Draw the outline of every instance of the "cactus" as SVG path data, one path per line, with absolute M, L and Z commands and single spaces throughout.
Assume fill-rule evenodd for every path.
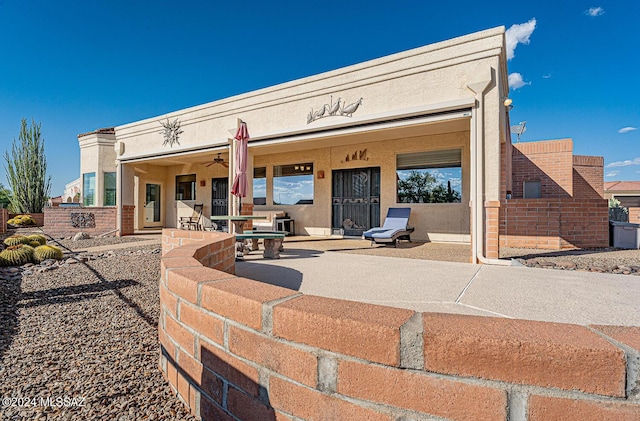
M 55 246 L 49 245 L 42 245 L 35 248 L 34 255 L 34 262 L 39 263 L 48 259 L 52 259 L 59 260 L 63 258 L 63 253 L 61 249 Z
M 31 242 L 36 241 L 40 244 L 33 246 L 36 247 L 39 245 L 44 245 L 47 243 L 47 239 L 45 236 L 38 234 L 33 234 L 26 237 L 28 238 Z
M 4 244 L 8 246 L 13 246 L 21 244 L 28 244 L 30 241 L 28 237 L 23 235 L 17 234 L 15 234 L 9 237 L 8 237 L 4 240 Z
M 21 225 L 35 225 L 35 221 L 32 217 L 31 215 L 17 215 L 7 221 L 7 224 L 20 226 Z
M 2 257 L 0 255 L 0 267 L 3 267 L 10 266 L 8 261 Z
M 0 259 L 4 259 L 11 266 L 18 266 L 23 265 L 30 262 L 33 257 L 34 249 L 28 245 L 22 244 L 11 246 L 1 252 L 0 253 Z
M 43 245 L 39 243 L 41 242 L 34 240 L 32 240 L 27 244 L 34 248 L 38 248 L 36 247 Z

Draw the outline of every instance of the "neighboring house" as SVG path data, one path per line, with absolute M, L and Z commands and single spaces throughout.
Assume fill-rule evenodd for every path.
M 114 226 L 123 236 L 145 228 L 176 227 L 180 217 L 190 215 L 194 203 L 203 203 L 205 216 L 237 212 L 234 198 L 229 193 L 233 172 L 233 137 L 241 120 L 247 123 L 251 137 L 248 149 L 248 197 L 242 199 L 242 211 L 283 209 L 295 223 L 296 234 L 326 236 L 339 231 L 353 236 L 380 224 L 389 207 L 410 207 L 415 240 L 471 242 L 471 262 L 498 257 L 501 216 L 518 199 L 504 200 L 511 178 L 511 146 L 508 110 L 504 103 L 509 91 L 504 28 L 499 27 L 324 73 L 132 123 L 79 135 L 83 205 L 88 206 L 118 206 Z M 573 192 L 571 180 L 564 190 Z M 522 185 L 515 181 L 513 192 Z M 568 160 L 569 174 L 574 163 Z
M 80 201 L 81 183 L 81 179 L 79 178 L 65 185 L 65 189 L 61 200 L 65 203 L 76 203 Z
M 63 201 L 63 196 L 55 196 L 57 197 L 53 197 L 49 198 L 48 203 L 47 201 L 47 206 L 52 207 L 56 207 L 60 205 Z
M 635 223 L 640 223 L 640 181 L 612 181 L 610 182 L 604 182 L 604 188 L 605 198 L 608 199 L 614 198 L 618 200 L 621 206 L 628 209 L 628 222 Z

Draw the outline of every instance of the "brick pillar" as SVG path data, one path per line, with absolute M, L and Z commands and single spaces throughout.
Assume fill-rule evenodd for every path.
M 628 210 L 629 211 L 628 216 L 628 222 L 633 223 L 640 223 L 640 207 L 629 207 Z
M 484 201 L 485 213 L 485 258 L 499 258 L 499 221 L 500 201 Z
M 241 203 L 241 207 L 240 214 L 243 215 L 252 215 L 254 206 L 253 203 L 243 203 L 245 202 Z M 246 230 L 252 230 L 253 226 L 252 225 L 252 221 L 247 221 L 244 226 Z
M 0 234 L 5 233 L 7 229 L 8 214 L 8 210 L 6 209 L 0 209 Z
M 134 226 L 135 206 L 131 205 L 122 205 L 121 210 L 121 229 L 118 234 L 118 236 L 133 235 L 134 233 Z

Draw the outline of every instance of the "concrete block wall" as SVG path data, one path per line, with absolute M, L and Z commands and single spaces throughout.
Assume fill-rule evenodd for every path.
M 500 225 L 500 247 L 510 247 L 533 248 L 556 250 L 571 248 L 596 248 L 607 247 L 609 243 L 608 210 L 607 200 L 601 199 L 546 199 L 514 199 L 502 201 Z
M 296 291 L 234 276 L 226 262 L 219 271 L 206 266 L 219 265 L 218 258 L 233 258 L 233 237 L 222 233 L 164 230 L 163 237 L 159 333 L 161 348 L 159 367 L 168 383 L 194 415 L 200 419 L 259 420 L 363 419 L 374 420 L 425 419 L 431 416 L 454 420 L 493 420 L 532 421 L 556 419 L 604 420 L 640 420 L 640 398 L 638 394 L 638 368 L 640 356 L 640 327 L 586 326 L 511 319 L 416 312 L 409 310 L 300 294 Z
M 56 207 L 54 208 L 45 208 L 44 213 L 44 222 L 43 231 L 55 238 L 72 236 L 81 231 L 93 236 L 99 235 L 111 232 L 116 229 L 116 207 L 98 207 L 76 208 L 62 208 Z M 95 224 L 94 228 L 83 228 L 71 226 L 71 213 L 90 213 L 94 214 Z
M 539 142 L 516 143 L 512 145 L 512 198 L 524 198 L 523 183 L 527 181 L 539 180 L 541 187 L 541 197 L 546 198 L 573 197 L 573 144 L 571 139 L 558 140 Z
M 573 198 L 596 199 L 600 199 L 604 198 L 604 158 L 597 156 L 585 156 L 573 155 Z

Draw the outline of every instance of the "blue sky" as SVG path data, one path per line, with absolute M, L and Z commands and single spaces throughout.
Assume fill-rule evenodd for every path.
M 62 194 L 65 184 L 79 176 L 79 152 L 76 134 L 118 125 L 326 71 L 500 25 L 511 28 L 521 41 L 508 65 L 513 81 L 523 85 L 511 91 L 514 108 L 511 113 L 512 124 L 528 121 L 522 141 L 573 137 L 575 154 L 605 156 L 605 180 L 640 180 L 640 129 L 640 83 L 636 80 L 640 63 L 640 34 L 637 30 L 640 2 L 607 1 L 467 2 L 398 1 L 314 2 L 121 1 L 113 0 L 69 1 L 0 0 L 0 154 L 10 148 L 12 140 L 18 136 L 21 117 L 41 122 L 49 169 L 53 179 L 52 195 Z M 7 185 L 3 166 L 0 182 Z

